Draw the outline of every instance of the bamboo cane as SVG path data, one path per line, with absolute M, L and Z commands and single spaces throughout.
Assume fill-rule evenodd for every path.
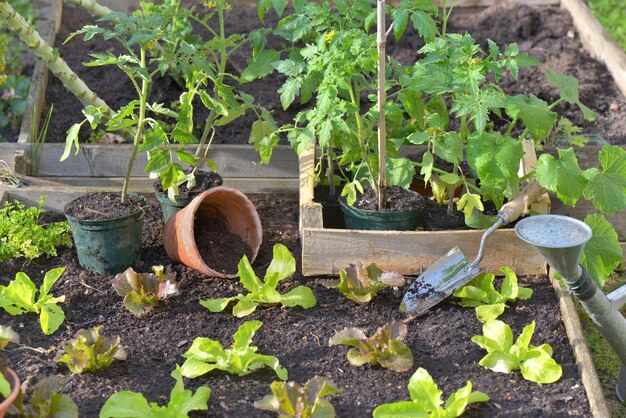
M 385 206 L 385 188 L 387 184 L 386 149 L 386 124 L 384 110 L 384 105 L 386 101 L 385 80 L 385 45 L 386 41 L 385 18 L 385 0 L 378 0 L 377 5 L 377 38 L 378 60 L 378 113 L 378 177 L 377 185 L 378 203 L 378 211 L 383 211 Z
M 84 106 L 90 106 L 100 107 L 106 109 L 105 113 L 112 114 L 113 112 L 108 105 L 93 92 L 86 85 L 58 54 L 58 51 L 53 50 L 41 37 L 37 31 L 27 23 L 23 17 L 13 9 L 7 0 L 0 0 L 0 15 L 6 22 L 11 32 L 15 35 L 31 49 L 36 57 L 42 61 L 48 68 L 81 103 Z
M 114 12 L 107 7 L 99 4 L 96 0 L 63 0 L 67 3 L 73 4 L 82 8 L 95 17 L 104 17 Z

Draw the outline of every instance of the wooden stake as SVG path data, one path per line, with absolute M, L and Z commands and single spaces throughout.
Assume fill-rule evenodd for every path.
M 378 180 L 377 184 L 378 204 L 378 211 L 383 211 L 385 206 L 385 188 L 387 184 L 386 151 L 386 127 L 384 109 L 384 105 L 386 101 L 385 80 L 385 59 L 386 55 L 385 50 L 386 37 L 385 22 L 385 0 L 378 0 L 377 5 L 377 38 L 378 60 L 378 134 Z

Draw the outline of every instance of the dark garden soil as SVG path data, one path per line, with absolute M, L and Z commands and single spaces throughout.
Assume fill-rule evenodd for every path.
M 413 210 L 424 206 L 424 198 L 418 194 L 398 186 L 386 186 L 384 207 L 386 212 L 404 212 Z M 374 188 L 369 187 L 365 187 L 363 194 L 357 195 L 357 199 L 353 206 L 359 209 L 373 211 L 378 211 L 378 197 Z
M 131 194 L 127 195 L 125 201 L 122 202 L 119 193 L 111 193 L 97 192 L 83 195 L 68 203 L 64 208 L 64 212 L 79 220 L 89 220 L 96 221 L 116 218 L 143 210 L 143 200 L 139 196 Z
M 0 322 L 20 332 L 21 344 L 7 347 L 12 366 L 30 388 L 44 376 L 58 374 L 66 380 L 64 391 L 78 403 L 81 417 L 97 417 L 100 408 L 112 393 L 123 390 L 142 392 L 150 401 L 165 403 L 173 383 L 169 375 L 196 337 L 211 337 L 226 346 L 232 345 L 232 334 L 244 322 L 227 313 L 211 313 L 198 304 L 199 299 L 232 296 L 243 291 L 238 281 L 203 277 L 187 268 L 169 261 L 161 241 L 163 223 L 157 202 L 149 202 L 144 218 L 143 251 L 138 271 L 145 272 L 153 265 L 164 264 L 166 273 L 175 273 L 182 293 L 164 302 L 145 318 L 136 318 L 125 309 L 110 283 L 111 278 L 89 273 L 79 266 L 73 249 L 61 250 L 58 259 L 38 259 L 28 264 L 22 259 L 8 261 L 0 265 L 0 284 L 6 285 L 18 271 L 24 271 L 39 285 L 46 270 L 66 265 L 66 271 L 52 289 L 53 295 L 65 295 L 66 321 L 53 336 L 42 335 L 35 314 L 12 317 L 1 311 Z M 499 374 L 482 368 L 477 363 L 485 353 L 469 339 L 482 331 L 473 311 L 445 301 L 425 316 L 410 321 L 407 342 L 415 357 L 414 371 L 418 366 L 427 369 L 447 396 L 471 379 L 475 389 L 488 393 L 492 401 L 470 408 L 466 417 L 537 417 L 590 416 L 586 397 L 560 317 L 557 301 L 547 277 L 520 277 L 522 283 L 534 289 L 533 297 L 508 309 L 501 318 L 512 326 L 515 336 L 533 319 L 537 324 L 533 344 L 549 343 L 554 348 L 554 358 L 563 366 L 563 377 L 555 384 L 541 385 L 523 380 L 520 374 Z M 408 399 L 407 383 L 411 373 L 399 373 L 367 365 L 359 368 L 348 365 L 346 347 L 328 347 L 328 340 L 334 332 L 348 326 L 364 327 L 370 333 L 386 322 L 405 319 L 398 309 L 403 290 L 384 290 L 368 305 L 357 305 L 335 290 L 324 287 L 321 278 L 304 278 L 297 274 L 280 287 L 283 292 L 301 284 L 311 286 L 318 303 L 313 309 L 261 308 L 245 319 L 257 319 L 264 322 L 253 341 L 261 353 L 275 355 L 288 370 L 290 379 L 303 383 L 317 374 L 335 382 L 345 393 L 331 397 L 339 417 L 369 417 L 374 407 L 382 403 Z M 196 416 L 219 417 L 268 417 L 273 415 L 254 408 L 252 403 L 270 392 L 268 385 L 277 378 L 268 368 L 240 377 L 218 372 L 184 382 L 191 389 L 204 384 L 212 389 L 209 412 Z M 53 361 L 60 352 L 60 343 L 72 337 L 79 329 L 103 325 L 103 335 L 120 335 L 129 358 L 93 374 L 71 375 L 66 366 Z M 264 241 L 254 266 L 260 276 L 271 262 L 273 244 L 282 242 L 294 253 L 300 271 L 300 248 L 297 230 L 297 202 L 288 199 L 278 200 L 255 198 L 264 227 Z

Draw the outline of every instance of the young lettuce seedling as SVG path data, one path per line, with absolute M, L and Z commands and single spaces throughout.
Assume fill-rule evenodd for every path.
M 409 416 L 435 418 L 443 417 L 448 418 L 453 418 L 461 416 L 465 411 L 466 407 L 471 404 L 481 402 L 485 402 L 489 400 L 489 396 L 479 391 L 472 391 L 472 382 L 468 380 L 466 386 L 458 390 L 449 397 L 444 406 L 441 398 L 442 392 L 427 371 L 420 367 L 411 377 L 408 385 L 411 401 L 403 401 L 380 405 L 373 410 L 373 418 L 394 418 L 402 416 Z
M 120 344 L 120 336 L 110 337 L 102 336 L 99 332 L 102 326 L 98 326 L 88 330 L 83 329 L 78 331 L 76 337 L 68 342 L 63 342 L 62 347 L 66 352 L 56 359 L 57 362 L 66 363 L 72 373 L 93 372 L 102 368 L 109 366 L 113 360 L 126 360 L 126 353 L 124 349 Z
M 258 278 L 254 272 L 247 257 L 244 255 L 238 266 L 238 273 L 242 285 L 250 292 L 232 297 L 203 300 L 199 303 L 212 312 L 222 312 L 231 301 L 238 300 L 237 304 L 233 308 L 233 315 L 237 317 L 244 317 L 255 311 L 260 304 L 280 304 L 287 307 L 300 306 L 305 309 L 315 306 L 316 300 L 312 290 L 305 286 L 299 286 L 284 294 L 280 294 L 276 288 L 281 281 L 291 276 L 295 271 L 295 259 L 284 245 L 276 244 L 273 249 L 273 258 L 267 270 L 263 282 Z
M 350 264 L 345 270 L 341 270 L 339 274 L 340 278 L 338 281 L 327 281 L 323 283 L 326 287 L 332 288 L 336 288 L 349 299 L 359 303 L 368 303 L 383 287 L 400 287 L 405 285 L 405 280 L 403 276 L 395 272 L 384 272 L 374 263 L 364 267 L 359 261 L 356 265 Z
M 66 267 L 61 267 L 50 270 L 45 274 L 42 286 L 38 289 L 28 276 L 22 272 L 18 272 L 15 279 L 10 282 L 8 286 L 0 286 L 0 308 L 2 308 L 8 313 L 12 315 L 20 315 L 27 312 L 39 314 L 41 327 L 44 334 L 49 335 L 56 332 L 65 319 L 64 311 L 56 304 L 65 301 L 65 296 L 55 297 L 49 293 L 51 288 L 56 282 L 64 271 Z M 38 298 L 36 296 L 39 291 Z
M 174 275 L 165 275 L 163 266 L 152 266 L 154 274 L 148 273 L 143 274 L 135 272 L 131 267 L 115 276 L 111 283 L 118 295 L 124 297 L 124 306 L 133 314 L 137 316 L 142 316 L 148 313 L 162 300 L 172 295 L 178 294 L 178 286 L 174 279 Z
M 3 373 L 8 366 L 8 360 L 2 352 L 9 342 L 17 343 L 19 340 L 19 335 L 15 332 L 9 327 L 0 325 L 0 396 L 7 398 L 11 391 L 10 383 L 8 381 L 5 377 Z
M 407 325 L 396 321 L 388 325 L 379 328 L 373 336 L 368 338 L 362 329 L 356 328 L 344 328 L 329 339 L 329 346 L 340 345 L 348 345 L 356 348 L 350 349 L 347 356 L 349 361 L 352 365 L 359 366 L 368 363 L 374 365 L 379 364 L 383 367 L 394 371 L 403 372 L 410 370 L 413 364 L 413 356 L 409 347 L 400 341 L 406 337 L 407 331 Z
M 57 376 L 50 376 L 42 379 L 34 386 L 32 394 L 26 402 L 24 389 L 20 391 L 17 397 L 9 409 L 9 414 L 18 416 L 24 418 L 51 417 L 68 418 L 78 418 L 78 407 L 70 397 L 61 393 L 64 382 Z
M 497 372 L 508 373 L 519 369 L 525 379 L 539 383 L 554 383 L 562 376 L 562 369 L 551 356 L 553 352 L 551 346 L 547 344 L 536 346 L 529 344 L 535 329 L 535 321 L 525 327 L 515 343 L 513 343 L 513 334 L 509 325 L 499 320 L 489 320 L 483 326 L 483 335 L 474 336 L 471 340 L 482 348 L 487 350 L 488 354 L 480 360 L 479 365 Z
M 182 377 L 180 366 L 177 365 L 175 370 L 170 375 L 177 381 L 170 394 L 170 402 L 165 406 L 160 406 L 154 402 L 148 402 L 142 394 L 130 391 L 124 391 L 116 393 L 109 397 L 102 408 L 99 415 L 100 418 L 142 418 L 146 417 L 155 418 L 187 418 L 190 411 L 204 411 L 208 410 L 208 401 L 211 394 L 210 388 L 206 387 L 202 387 L 198 388 L 195 394 L 190 390 L 185 390 Z
M 249 345 L 255 333 L 262 325 L 261 321 L 255 320 L 244 322 L 233 336 L 234 342 L 230 349 L 226 349 L 217 341 L 199 337 L 195 339 L 190 349 L 182 355 L 186 358 L 181 370 L 184 377 L 195 378 L 216 369 L 226 371 L 232 374 L 244 375 L 264 366 L 272 368 L 280 379 L 285 380 L 289 377 L 287 370 L 279 364 L 279 360 L 275 357 L 256 353 L 258 347 Z
M 271 385 L 272 395 L 267 395 L 254 403 L 255 408 L 275 412 L 281 417 L 316 418 L 335 418 L 335 411 L 333 405 L 322 397 L 344 392 L 337 388 L 334 384 L 319 376 L 315 376 L 302 386 L 295 382 L 286 382 L 274 381 Z
M 455 291 L 453 295 L 461 299 L 459 304 L 464 307 L 475 307 L 478 319 L 482 322 L 489 320 L 495 319 L 503 313 L 506 307 L 506 302 L 514 302 L 518 299 L 525 300 L 530 298 L 533 293 L 532 289 L 519 286 L 515 273 L 507 267 L 502 267 L 500 271 L 506 275 L 498 292 L 493 285 L 495 275 L 488 273 L 482 273 L 465 286 Z

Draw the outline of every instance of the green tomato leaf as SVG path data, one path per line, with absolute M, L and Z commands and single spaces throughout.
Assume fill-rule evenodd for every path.
M 252 59 L 247 62 L 247 66 L 241 74 L 240 79 L 241 83 L 247 83 L 259 78 L 261 78 L 269 74 L 274 70 L 274 66 L 272 64 L 280 59 L 280 53 L 275 50 L 269 49 L 267 50 L 259 51 Z

